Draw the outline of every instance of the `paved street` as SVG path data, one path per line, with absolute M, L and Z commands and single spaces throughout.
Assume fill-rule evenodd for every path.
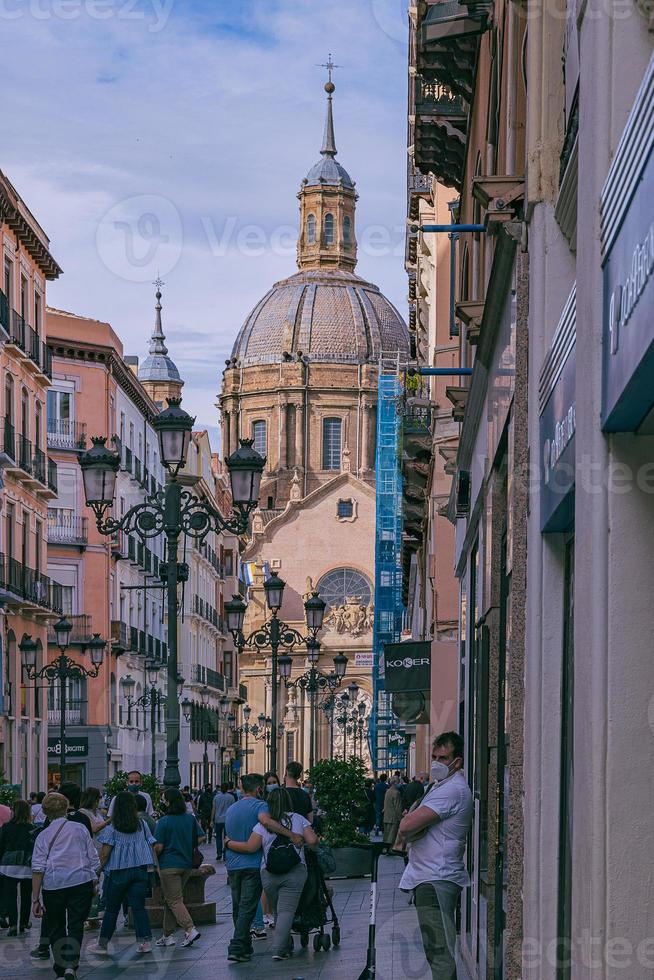
M 227 942 L 231 932 L 231 907 L 224 866 L 219 864 L 216 875 L 209 879 L 206 895 L 217 902 L 218 920 L 216 925 L 202 927 L 202 938 L 190 949 L 155 950 L 150 956 L 139 956 L 135 951 L 134 934 L 119 929 L 112 943 L 114 954 L 110 959 L 83 956 L 79 977 L 107 980 L 123 976 L 132 980 L 163 978 L 170 980 L 181 977 L 213 979 L 232 976 L 249 980 L 256 977 L 314 980 L 356 980 L 366 961 L 366 953 L 370 886 L 368 880 L 350 880 L 334 882 L 334 903 L 341 925 L 341 947 L 327 952 L 314 953 L 311 944 L 307 950 L 301 950 L 296 936 L 296 953 L 290 962 L 272 962 L 269 941 L 255 941 L 254 959 L 248 964 L 229 964 L 226 959 Z M 396 889 L 403 862 L 398 858 L 381 858 L 380 865 L 377 940 L 377 976 L 383 980 L 430 980 L 422 952 L 414 909 L 408 906 L 407 897 Z M 5 932 L 0 940 L 0 975 L 3 980 L 42 979 L 53 975 L 51 963 L 36 963 L 27 956 L 39 934 L 35 925 L 27 938 L 8 939 Z M 204 847 L 204 853 L 210 862 L 214 848 Z M 460 980 L 467 980 L 465 973 L 460 973 Z

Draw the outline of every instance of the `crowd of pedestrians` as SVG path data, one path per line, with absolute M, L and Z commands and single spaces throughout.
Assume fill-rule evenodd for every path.
M 150 954 L 154 946 L 176 946 L 176 930 L 182 929 L 181 946 L 189 947 L 202 937 L 184 901 L 184 890 L 193 869 L 201 864 L 200 843 L 215 841 L 217 863 L 224 860 L 232 902 L 233 934 L 226 951 L 229 962 L 247 963 L 253 955 L 253 941 L 271 936 L 272 959 L 281 961 L 292 954 L 292 925 L 304 898 L 319 841 L 320 806 L 298 762 L 290 762 L 282 779 L 275 772 L 243 775 L 239 789 L 226 782 L 215 789 L 208 783 L 194 797 L 189 788 L 164 790 L 157 812 L 138 772 L 129 772 L 126 790 L 107 800 L 98 789 L 63 782 L 56 792 L 31 794 L 30 800 L 16 800 L 10 808 L 0 804 L 0 925 L 11 937 L 25 934 L 37 920 L 40 925 L 40 939 L 30 956 L 53 961 L 55 976 L 75 980 L 87 921 L 101 918 L 98 938 L 86 946 L 91 953 L 105 958 L 122 914 L 124 926 L 133 923 L 138 954 Z M 434 741 L 431 770 L 409 779 L 398 771 L 366 780 L 359 813 L 360 830 L 383 842 L 383 852 L 405 859 L 400 888 L 413 896 L 426 957 L 434 980 L 455 980 L 456 912 L 462 890 L 468 883 L 463 857 L 472 819 L 472 796 L 463 772 L 463 741 L 457 733 L 446 732 Z M 146 903 L 155 884 L 160 884 L 163 903 L 163 933 L 154 940 Z

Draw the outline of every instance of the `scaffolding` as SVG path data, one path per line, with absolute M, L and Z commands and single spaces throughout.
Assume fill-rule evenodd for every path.
M 388 743 L 388 733 L 396 728 L 396 720 L 391 709 L 390 699 L 384 689 L 384 647 L 386 643 L 398 641 L 402 630 L 404 612 L 401 594 L 402 475 L 400 465 L 400 448 L 401 426 L 400 399 L 403 391 L 400 379 L 399 365 L 395 358 L 381 361 L 378 383 L 376 457 L 376 530 L 375 553 L 375 612 L 373 636 L 373 702 L 369 726 L 369 744 L 373 769 L 377 772 L 401 766 L 402 761 Z

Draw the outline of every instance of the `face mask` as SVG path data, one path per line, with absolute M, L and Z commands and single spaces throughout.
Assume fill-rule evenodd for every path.
M 449 767 L 444 763 L 437 761 L 433 761 L 431 765 L 430 772 L 431 780 L 434 782 L 439 782 L 445 780 L 450 774 Z
M 129 792 L 136 793 L 138 793 L 140 788 L 138 785 L 130 784 L 129 784 L 127 788 Z
M 269 791 L 279 787 L 279 784 L 276 782 L 272 782 L 267 784 L 267 791 Z

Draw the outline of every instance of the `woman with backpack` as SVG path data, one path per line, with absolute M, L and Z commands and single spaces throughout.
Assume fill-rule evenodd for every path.
M 273 947 L 273 960 L 288 959 L 292 950 L 290 934 L 294 918 L 307 877 L 306 861 L 303 847 L 296 847 L 288 838 L 268 831 L 258 822 L 246 843 L 225 840 L 225 846 L 238 853 L 253 853 L 262 849 L 261 880 L 269 903 L 275 912 L 276 923 Z M 303 837 L 306 847 L 317 848 L 318 839 L 306 818 L 293 812 L 293 803 L 286 789 L 281 787 L 268 795 L 268 806 L 271 818 L 289 830 Z
M 38 832 L 32 824 L 31 806 L 27 801 L 19 799 L 12 803 L 12 817 L 0 830 L 0 881 L 3 887 L 3 905 L 8 918 L 9 927 L 8 936 L 16 936 L 19 928 L 21 934 L 30 928 L 30 903 L 32 875 L 31 870 L 31 863 L 35 837 Z M 19 921 L 17 899 L 20 894 L 20 926 Z

